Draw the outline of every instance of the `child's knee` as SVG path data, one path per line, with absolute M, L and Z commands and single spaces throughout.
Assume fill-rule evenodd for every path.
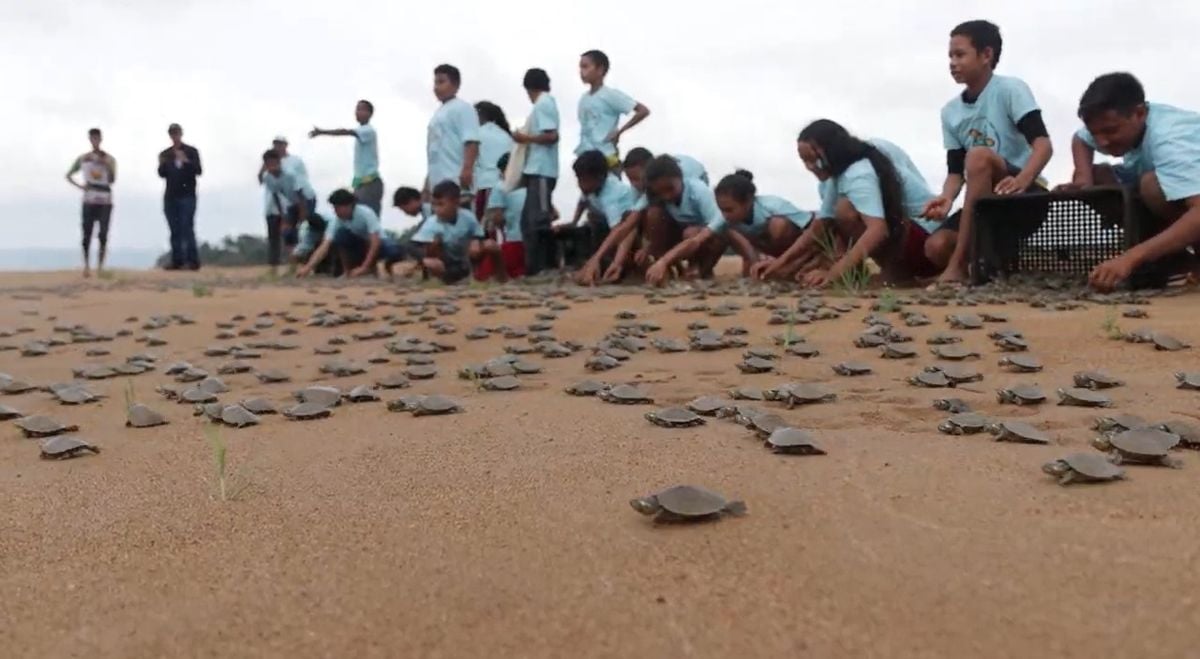
M 924 246 L 924 251 L 927 259 L 935 263 L 940 263 L 945 261 L 948 254 L 954 250 L 956 237 L 955 232 L 946 230 L 936 232 L 926 239 Z
M 996 168 L 996 161 L 999 157 L 990 147 L 971 147 L 967 152 L 965 159 L 964 166 L 968 179 L 974 174 L 980 177 L 986 177 L 991 178 Z

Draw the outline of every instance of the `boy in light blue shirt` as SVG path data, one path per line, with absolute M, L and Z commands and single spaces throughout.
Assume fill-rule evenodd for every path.
M 638 193 L 629 185 L 612 174 L 607 157 L 597 149 L 580 154 L 573 166 L 581 194 L 581 207 L 588 211 L 587 223 L 580 227 L 573 225 L 563 229 L 568 235 L 576 252 L 586 260 L 577 276 L 578 281 L 586 285 L 595 284 L 599 275 L 601 283 L 617 282 L 625 275 L 632 261 L 632 251 L 638 232 L 631 229 L 619 244 L 609 244 L 608 239 L 609 234 L 624 222 L 638 223 L 637 211 Z M 606 258 L 614 246 L 616 250 L 611 259 Z
M 427 175 L 423 191 L 428 198 L 429 191 L 444 181 L 452 181 L 464 192 L 464 201 L 469 204 L 471 199 L 471 192 L 475 186 L 474 174 L 479 152 L 480 130 L 478 114 L 471 105 L 457 96 L 461 85 L 461 74 L 458 68 L 448 64 L 441 64 L 434 69 L 434 94 L 441 103 L 430 120 L 427 133 Z
M 481 242 L 484 236 L 483 230 L 474 214 L 469 210 L 460 207 L 461 189 L 454 181 L 444 181 L 433 187 L 432 195 L 432 208 L 434 215 L 423 222 L 420 228 L 412 238 L 413 242 L 425 245 L 426 250 L 421 266 L 425 274 L 437 277 L 447 284 L 457 283 L 470 276 L 472 264 L 478 261 L 482 254 Z
M 531 276 L 557 266 L 555 242 L 551 227 L 553 214 L 552 198 L 559 172 L 559 114 L 555 100 L 550 94 L 550 80 L 545 70 L 534 68 L 527 71 L 524 77 L 523 85 L 533 105 L 528 125 L 528 132 L 517 131 L 513 136 L 515 143 L 529 145 L 523 172 L 523 184 L 527 191 L 526 203 L 522 219 L 522 234 L 524 239 L 526 260 L 526 273 Z
M 578 119 L 581 127 L 580 142 L 575 151 L 576 156 L 592 150 L 600 151 L 606 158 L 609 168 L 614 171 L 619 171 L 620 163 L 618 143 L 621 136 L 649 116 L 650 111 L 647 107 L 621 91 L 604 85 L 610 66 L 609 56 L 599 50 L 589 50 L 580 56 L 580 78 L 590 88 L 581 98 L 578 105 Z M 621 115 L 634 114 L 624 126 L 619 127 Z
M 341 189 L 332 193 L 328 200 L 335 210 L 335 218 L 327 222 L 322 240 L 314 250 L 307 263 L 297 271 L 297 276 L 304 277 L 312 273 L 331 250 L 336 248 L 344 276 L 354 278 L 369 274 L 375 274 L 376 261 L 382 259 L 390 277 L 392 264 L 402 258 L 395 242 L 383 236 L 379 216 L 369 207 L 359 202 L 352 191 Z
M 974 207 L 977 200 L 989 194 L 1008 195 L 1043 189 L 1039 176 L 1052 156 L 1052 146 L 1038 106 L 1028 86 L 1020 79 L 993 74 L 1001 56 L 1002 42 L 999 27 L 987 21 L 977 20 L 960 24 L 952 30 L 949 50 L 951 74 L 956 82 L 965 85 L 963 93 L 946 104 L 941 115 L 948 174 L 941 194 L 930 201 L 920 216 L 936 220 L 947 219 L 928 240 L 925 249 L 928 259 L 943 269 L 939 283 L 956 284 L 965 281 L 968 275 L 967 261 L 972 237 Z M 966 191 L 961 212 L 947 218 L 954 200 L 963 189 L 965 182 Z
M 274 211 L 268 213 L 268 262 L 273 273 L 281 260 L 281 246 L 285 255 L 291 252 L 298 240 L 298 228 L 315 209 L 315 193 L 292 173 L 284 170 L 280 153 L 273 148 L 263 154 L 260 178 Z
M 1132 74 L 1111 73 L 1099 77 L 1091 83 L 1081 98 L 1078 114 L 1084 125 L 1073 137 L 1072 147 L 1075 169 L 1072 184 L 1062 187 L 1075 188 L 1119 184 L 1135 186 L 1143 203 L 1165 228 L 1160 233 L 1096 267 L 1090 275 L 1090 283 L 1099 290 L 1110 290 L 1131 277 L 1138 268 L 1173 254 L 1200 247 L 1200 114 L 1160 103 L 1147 103 L 1142 85 Z M 1094 164 L 1095 151 L 1123 159 L 1117 166 Z
M 376 130 L 369 123 L 373 115 L 374 107 L 370 101 L 361 100 L 356 104 L 355 115 L 358 126 L 351 129 L 337 129 L 327 130 L 314 127 L 309 134 L 311 138 L 319 136 L 353 136 L 355 140 L 353 163 L 354 167 L 352 186 L 356 198 L 379 215 L 381 208 L 384 186 L 379 174 L 379 162 Z

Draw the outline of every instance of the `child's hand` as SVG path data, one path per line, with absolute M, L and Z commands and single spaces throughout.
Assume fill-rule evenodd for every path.
M 750 266 L 750 276 L 755 279 L 761 280 L 765 279 L 777 269 L 777 263 L 778 259 L 768 256 L 764 256 L 760 260 Z
M 519 144 L 528 144 L 530 141 L 530 136 L 526 133 L 515 131 L 512 135 L 513 141 Z
M 659 261 L 656 262 L 647 269 L 645 275 L 646 283 L 652 286 L 660 286 L 665 280 L 668 273 L 668 267 L 665 261 Z
M 804 287 L 822 288 L 828 285 L 832 279 L 830 271 L 823 269 L 817 269 L 804 273 L 798 273 L 796 277 Z
M 951 200 L 943 195 L 939 195 L 930 200 L 925 206 L 922 211 L 922 216 L 928 219 L 945 219 L 948 214 L 952 204 Z
M 1129 278 L 1136 265 L 1125 254 L 1099 264 L 1089 275 L 1089 282 L 1091 286 L 1102 292 L 1107 292 L 1112 290 L 1121 282 Z
M 994 188 L 994 192 L 999 195 L 1006 195 L 1022 193 L 1029 188 L 1032 183 L 1023 173 L 1016 176 L 1008 176 L 1001 180 Z

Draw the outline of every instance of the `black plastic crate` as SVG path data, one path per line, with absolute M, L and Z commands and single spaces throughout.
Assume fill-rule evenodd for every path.
M 1076 191 L 1031 193 L 1019 195 L 986 197 L 976 203 L 971 256 L 972 283 L 979 284 L 1018 273 L 1087 275 L 1100 262 L 1113 258 L 1157 232 L 1151 216 L 1131 189 L 1120 186 L 1105 186 Z M 1142 269 L 1132 283 L 1136 286 L 1165 285 L 1165 272 L 1161 266 Z

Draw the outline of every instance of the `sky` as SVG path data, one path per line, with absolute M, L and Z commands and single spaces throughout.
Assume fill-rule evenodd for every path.
M 528 67 L 547 69 L 562 118 L 561 168 L 555 204 L 568 215 L 578 195 L 570 165 L 577 138 L 578 54 L 595 47 L 607 52 L 613 64 L 608 82 L 651 108 L 652 116 L 624 136 L 620 145 L 695 156 L 715 180 L 739 167 L 751 170 L 761 193 L 780 195 L 807 209 L 817 206 L 816 182 L 795 155 L 795 136 L 811 119 L 832 118 L 862 137 L 885 137 L 907 150 L 936 192 L 946 172 L 938 117 L 941 106 L 960 91 L 947 73 L 948 32 L 960 21 L 984 17 L 1000 25 L 1005 40 L 998 72 L 1026 80 L 1040 103 L 1057 152 L 1045 173 L 1052 182 L 1070 178 L 1070 142 L 1079 94 L 1097 74 L 1127 70 L 1141 78 L 1151 100 L 1200 110 L 1200 56 L 1193 45 L 1200 3 L 1170 0 L 1082 0 L 983 2 L 954 0 L 799 2 L 690 0 L 579 2 L 528 0 L 516 3 L 445 0 L 433 3 L 309 0 L 1 0 L 0 49 L 5 92 L 0 100 L 0 248 L 77 246 L 80 194 L 62 179 L 72 160 L 88 149 L 87 128 L 99 126 L 119 166 L 111 244 L 116 248 L 167 248 L 156 154 L 168 145 L 167 124 L 179 122 L 203 159 L 196 233 L 206 241 L 237 233 L 265 233 L 261 194 L 255 177 L 262 153 L 278 133 L 290 137 L 292 153 L 303 157 L 320 197 L 351 181 L 351 138 L 306 138 L 309 128 L 353 127 L 356 99 L 373 101 L 387 201 L 397 185 L 419 186 L 424 177 L 426 124 L 438 104 L 432 93 L 432 69 L 447 61 L 463 71 L 462 99 L 496 101 L 519 126 L 531 107 L 520 82 Z M 406 227 L 398 210 L 384 208 L 385 228 Z

